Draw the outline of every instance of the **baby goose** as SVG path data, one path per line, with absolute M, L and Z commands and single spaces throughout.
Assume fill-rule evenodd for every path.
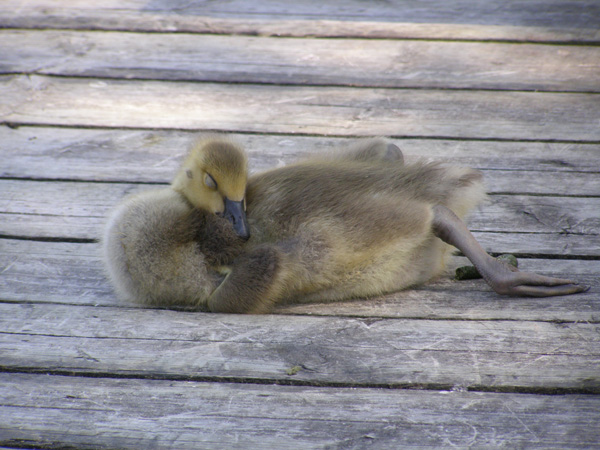
M 195 144 L 169 188 L 145 192 L 129 198 L 110 215 L 103 239 L 103 251 L 109 276 L 120 297 L 155 306 L 202 309 L 207 299 L 223 279 L 222 268 L 238 255 L 249 236 L 244 200 L 247 180 L 247 160 L 244 152 L 234 143 L 225 139 L 209 137 Z
M 114 280 L 120 291 L 140 300 L 163 306 L 186 306 L 218 312 L 265 313 L 278 303 L 332 301 L 358 297 L 370 297 L 424 283 L 442 272 L 453 245 L 466 255 L 496 292 L 500 294 L 542 296 L 573 294 L 587 289 L 571 281 L 521 272 L 490 257 L 475 240 L 461 219 L 485 198 L 481 174 L 475 170 L 422 162 L 405 165 L 399 148 L 383 138 L 358 141 L 347 149 L 255 175 L 247 182 L 246 199 L 252 235 L 242 251 L 238 235 L 248 236 L 242 205 L 244 194 L 239 167 L 218 169 L 226 161 L 215 159 L 208 167 L 203 156 L 190 176 L 187 161 L 167 193 L 149 195 L 146 203 L 138 197 L 117 209 L 107 231 L 105 245 Z M 199 148 L 230 148 L 231 143 L 218 139 L 205 141 Z M 230 221 L 220 220 L 213 214 L 224 210 Z M 219 174 L 219 179 L 206 176 L 207 167 Z M 228 199 L 234 199 L 237 206 L 227 211 Z M 222 283 L 219 275 L 223 273 L 227 274 Z

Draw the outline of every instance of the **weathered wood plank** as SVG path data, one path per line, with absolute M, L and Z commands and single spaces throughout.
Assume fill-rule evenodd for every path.
M 585 235 L 571 234 L 566 232 L 552 233 L 502 233 L 491 231 L 474 231 L 473 233 L 477 239 L 485 248 L 489 252 L 494 254 L 507 253 L 512 253 L 525 256 L 530 255 L 548 256 L 554 258 L 563 256 L 583 257 L 597 257 L 599 252 L 595 243 L 597 239 L 592 235 Z M 571 199 L 563 199 L 567 202 Z
M 23 305 L 0 303 L 0 345 L 3 367 L 8 370 L 44 371 L 50 369 L 58 373 L 110 374 L 118 376 L 261 380 L 271 382 L 290 381 L 355 386 L 439 386 L 481 390 L 528 390 L 554 392 L 558 389 L 600 393 L 600 375 L 598 368 L 600 341 L 600 324 L 509 321 L 465 321 L 344 318 L 331 317 L 226 315 L 138 309 L 79 307 L 59 305 Z M 300 366 L 297 373 L 290 375 L 288 369 Z
M 599 398 L 595 396 L 540 396 L 467 392 L 316 388 L 289 386 L 179 382 L 155 380 L 123 380 L 0 373 L 0 394 L 4 400 L 0 412 L 0 441 L 4 444 L 19 443 L 39 448 L 58 442 L 70 447 L 138 449 L 142 448 L 215 449 L 265 449 L 359 448 L 374 446 L 379 449 L 464 447 L 509 448 L 592 448 L 600 437 L 596 423 L 600 420 Z
M 596 94 L 434 90 L 356 89 L 337 87 L 310 87 L 199 83 L 81 79 L 38 76 L 0 76 L 0 93 L 4 101 L 0 108 L 0 121 L 13 124 L 61 125 L 93 127 L 203 129 L 245 132 L 292 133 L 354 136 L 359 135 L 384 135 L 414 137 L 482 138 L 520 140 L 570 140 L 582 142 L 600 141 L 600 128 L 596 126 L 600 113 L 600 103 Z
M 484 171 L 484 179 L 488 194 L 517 194 L 540 195 L 571 196 L 600 196 L 600 177 L 598 173 L 574 172 L 527 171 L 500 170 Z
M 596 323 L 600 322 L 600 303 L 597 271 L 599 264 L 594 262 L 588 268 L 597 272 L 586 274 L 573 274 L 569 269 L 571 261 L 562 261 L 558 264 L 551 260 L 521 260 L 519 264 L 527 270 L 538 273 L 556 271 L 555 276 L 564 276 L 592 286 L 590 291 L 582 297 L 563 297 L 543 300 L 530 298 L 509 298 L 495 295 L 482 280 L 466 282 L 456 281 L 449 275 L 419 288 L 404 291 L 373 299 L 308 305 L 300 304 L 279 307 L 275 312 L 279 314 L 295 314 L 324 316 L 378 317 L 424 319 L 495 320 L 507 320 L 578 321 L 582 319 L 587 322 Z M 580 267 L 587 266 L 590 261 L 574 263 Z M 564 268 L 564 272 L 560 273 L 559 267 Z
M 0 170 L 0 177 L 17 178 L 133 182 L 170 182 L 188 148 L 199 133 L 171 131 L 106 130 L 32 127 L 9 128 L 0 126 L 0 139 L 5 160 Z M 507 192 L 526 194 L 584 195 L 597 196 L 600 192 L 600 180 L 597 175 L 600 171 L 600 144 L 569 144 L 522 142 L 489 142 L 418 139 L 403 139 L 394 141 L 403 149 L 407 160 L 422 157 L 440 160 L 455 164 L 478 168 L 485 171 L 486 185 L 490 193 Z M 341 147 L 353 139 L 297 136 L 247 135 L 235 134 L 231 136 L 242 144 L 249 154 L 251 171 L 255 172 L 295 161 L 309 154 Z
M 514 299 L 497 296 L 482 280 L 457 282 L 451 279 L 454 268 L 466 264 L 465 258 L 454 258 L 448 275 L 417 289 L 412 289 L 375 299 L 327 304 L 282 306 L 275 313 L 294 314 L 446 319 L 564 321 L 579 322 L 600 322 L 600 307 L 599 284 L 600 261 L 549 259 L 522 259 L 519 264 L 523 269 L 547 275 L 571 278 L 592 286 L 589 292 L 574 296 L 539 299 L 518 298 Z M 63 243 L 5 240 L 0 241 L 0 284 L 1 298 L 6 301 L 87 305 L 136 307 L 134 303 L 117 300 L 109 283 L 105 276 L 98 246 L 93 244 Z
M 0 201 L 0 235 L 27 237 L 94 239 L 100 237 L 105 219 L 111 210 L 127 195 L 158 188 L 157 186 L 117 183 L 96 183 L 52 181 L 0 180 L 0 189 L 4 194 Z M 571 197 L 567 201 L 560 197 L 543 197 L 520 195 L 495 195 L 490 198 L 490 202 L 474 212 L 469 221 L 471 230 L 484 232 L 553 233 L 585 235 L 591 248 L 598 252 L 598 237 L 600 233 L 600 220 L 596 213 L 600 208 L 600 197 L 588 198 Z
M 5 160 L 0 168 L 0 177 L 135 182 L 170 182 L 189 146 L 200 134 L 195 132 L 132 130 L 106 130 L 71 128 L 24 127 L 14 128 L 0 126 L 0 139 Z M 527 172 L 536 177 L 539 171 L 577 173 L 593 186 L 596 184 L 582 173 L 600 173 L 600 144 L 475 141 L 424 139 L 396 139 L 396 143 L 402 148 L 408 160 L 420 157 L 436 159 L 484 170 Z M 310 154 L 344 146 L 353 139 L 303 136 L 284 136 L 231 134 L 249 153 L 251 171 L 258 171 L 289 163 Z M 552 183 L 542 193 L 567 194 L 558 190 L 562 184 Z M 583 187 L 577 186 L 570 194 L 581 195 Z M 519 190 L 531 189 L 521 182 L 516 184 Z M 495 179 L 490 172 L 487 176 L 488 184 Z
M 600 218 L 597 213 L 600 209 L 600 198 L 576 198 L 544 197 L 513 195 L 500 195 L 491 197 L 491 203 L 474 212 L 469 222 L 473 230 L 490 232 L 491 231 L 513 230 L 517 232 L 532 233 L 543 232 L 547 233 L 580 234 L 595 236 L 600 235 Z
M 62 181 L 39 181 L 0 179 L 0 188 L 5 195 L 0 200 L 0 213 L 16 216 L 13 220 L 8 217 L 0 227 L 0 234 L 14 234 L 11 222 L 16 224 L 23 220 L 30 222 L 33 228 L 42 232 L 39 236 L 58 237 L 69 237 L 64 234 L 59 235 L 53 234 L 52 225 L 45 231 L 36 225 L 43 226 L 43 217 L 53 216 L 57 220 L 74 221 L 72 226 L 81 226 L 80 232 L 71 237 L 84 238 L 93 238 L 97 232 L 94 228 L 100 226 L 107 215 L 125 196 L 146 191 L 165 187 L 167 185 L 158 185 L 119 183 L 97 183 Z M 487 203 L 472 214 L 469 222 L 474 231 L 549 233 L 561 232 L 575 234 L 599 235 L 600 231 L 600 221 L 596 214 L 600 207 L 600 198 L 574 197 L 567 202 L 559 196 L 493 195 Z
M 60 243 L 25 241 L 0 239 L 0 291 L 2 300 L 64 302 L 97 305 L 119 305 L 104 273 L 100 250 L 97 245 L 69 243 Z
M 544 46 L 540 45 L 450 42 L 331 39 L 320 40 L 276 39 L 262 37 L 56 31 L 0 30 L 0 73 L 35 73 L 47 75 L 226 82 L 329 85 L 376 87 L 409 87 L 571 91 L 600 91 L 597 74 L 600 70 L 600 48 L 593 46 Z
M 235 1 L 212 3 L 154 1 L 150 7 L 145 0 L 130 0 L 119 2 L 105 2 L 93 5 L 83 2 L 60 3 L 52 0 L 30 0 L 25 4 L 18 0 L 5 0 L 0 5 L 0 26 L 16 28 L 51 28 L 213 33 L 303 37 L 308 36 L 339 37 L 435 39 L 490 40 L 549 42 L 599 42 L 600 34 L 597 25 L 600 12 L 596 2 L 589 0 L 566 1 L 556 0 L 549 2 L 544 0 L 511 2 L 499 9 L 494 1 L 476 1 L 472 0 L 430 3 L 425 7 L 406 0 L 369 4 L 368 9 L 359 1 L 328 2 L 302 1 L 292 3 L 278 2 L 253 2 Z

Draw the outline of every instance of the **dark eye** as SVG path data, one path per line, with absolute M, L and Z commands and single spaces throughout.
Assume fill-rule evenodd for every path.
M 207 173 L 205 175 L 204 181 L 206 186 L 211 189 L 214 190 L 218 189 L 217 188 L 217 184 L 213 177 Z

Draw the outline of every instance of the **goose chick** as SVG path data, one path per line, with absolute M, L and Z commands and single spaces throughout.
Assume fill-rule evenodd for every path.
M 233 142 L 223 138 L 208 137 L 195 143 L 169 188 L 148 191 L 128 198 L 116 208 L 109 217 L 102 241 L 105 265 L 117 293 L 120 297 L 147 305 L 176 308 L 206 309 L 207 299 L 223 279 L 223 269 L 241 250 L 243 244 L 250 236 L 245 214 L 245 194 L 247 179 L 247 159 L 242 149 Z

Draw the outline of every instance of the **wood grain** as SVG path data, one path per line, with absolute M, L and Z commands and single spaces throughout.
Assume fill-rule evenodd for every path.
M 405 88 L 415 87 L 425 88 L 585 91 L 598 92 L 600 87 L 596 75 L 600 70 L 600 48 L 593 46 L 545 46 L 541 45 L 451 42 L 333 39 L 276 39 L 261 37 L 176 34 L 160 34 L 17 30 L 0 30 L 0 52 L 3 56 L 0 73 L 33 73 L 51 75 L 134 79 L 147 78 L 180 81 L 208 81 L 230 83 L 297 84 Z
M 525 140 L 600 141 L 600 128 L 596 126 L 600 113 L 600 102 L 592 94 L 475 91 L 399 90 L 364 88 L 277 86 L 199 83 L 79 79 L 38 76 L 0 76 L 0 93 L 5 101 L 0 107 L 0 121 L 11 124 L 60 125 L 75 127 L 166 128 L 194 130 L 203 129 L 227 131 L 356 136 L 369 135 Z
M 487 40 L 533 42 L 559 42 L 596 43 L 600 41 L 600 32 L 597 25 L 600 12 L 596 2 L 589 0 L 518 1 L 505 4 L 500 9 L 494 1 L 463 0 L 450 2 L 438 1 L 422 5 L 406 0 L 372 3 L 367 9 L 360 1 L 324 2 L 305 0 L 295 3 L 230 1 L 223 3 L 154 1 L 150 6 L 143 0 L 112 1 L 94 5 L 80 1 L 67 4 L 53 0 L 30 0 L 25 4 L 18 0 L 5 0 L 0 5 L 0 26 L 12 28 L 40 28 L 126 30 L 161 32 L 181 32 L 305 37 L 310 36 L 333 37 Z
M 0 439 L 7 443 L 35 444 L 60 442 L 75 448 L 114 448 L 131 449 L 168 447 L 182 449 L 243 449 L 274 448 L 283 449 L 362 448 L 372 446 L 382 449 L 410 448 L 415 447 L 440 448 L 451 442 L 453 446 L 567 448 L 593 446 L 599 437 L 596 424 L 600 419 L 598 399 L 591 396 L 540 396 L 449 391 L 435 392 L 400 390 L 316 388 L 151 380 L 125 380 L 18 374 L 0 374 L 0 396 L 4 399 L 0 411 Z
M 383 319 L 378 320 L 347 318 L 295 316 L 251 316 L 172 312 L 156 310 L 98 308 L 55 305 L 26 305 L 0 304 L 2 364 L 6 370 L 52 370 L 58 373 L 103 374 L 143 377 L 170 377 L 263 380 L 284 382 L 292 377 L 286 371 L 295 365 L 302 368 L 292 379 L 297 382 L 342 384 L 350 386 L 440 386 L 498 390 L 519 389 L 551 391 L 557 389 L 596 392 L 600 390 L 600 378 L 595 363 L 600 355 L 600 324 L 559 324 L 541 322 L 463 321 Z
M 26 127 L 11 128 L 0 125 L 0 139 L 6 159 L 0 169 L 0 177 L 11 178 L 133 182 L 170 182 L 191 144 L 202 133 L 175 131 L 71 129 L 65 128 Z M 423 157 L 484 170 L 489 192 L 509 192 L 568 195 L 596 195 L 600 192 L 597 175 L 600 171 L 599 144 L 440 140 L 434 139 L 396 139 L 395 143 L 401 147 L 408 161 Z M 354 140 L 350 138 L 231 134 L 249 153 L 251 173 L 290 163 L 308 155 L 343 147 Z
M 471 0 L 416 2 L 407 0 L 330 2 L 110 0 L 106 1 L 4 0 L 0 8 L 0 204 L 0 448 L 217 448 L 336 448 L 596 448 L 600 439 L 600 353 L 600 250 L 598 213 L 600 158 L 598 55 L 600 8 L 595 0 Z M 448 275 L 419 288 L 376 298 L 329 304 L 279 306 L 274 314 L 258 317 L 155 310 L 117 300 L 103 272 L 97 239 L 106 212 L 126 194 L 168 182 L 197 131 L 232 132 L 248 148 L 253 171 L 284 164 L 309 152 L 327 149 L 360 135 L 391 135 L 408 156 L 442 159 L 482 169 L 492 195 L 470 223 L 478 240 L 490 251 L 519 253 L 522 270 L 576 279 L 592 289 L 576 296 L 537 299 L 499 297 L 481 280 L 456 282 Z M 450 271 L 466 259 L 453 256 Z
M 97 239 L 109 213 L 125 196 L 166 186 L 117 183 L 99 183 L 15 180 L 0 180 L 0 189 L 6 194 L 0 200 L 0 234 L 12 236 L 56 238 Z M 600 198 L 588 198 L 572 197 L 567 200 L 559 197 L 541 197 L 521 195 L 495 195 L 490 198 L 490 202 L 471 214 L 469 224 L 472 231 L 515 233 L 556 233 L 586 236 L 590 247 L 598 251 L 598 237 L 600 233 L 600 220 L 596 213 L 600 208 Z
M 597 275 L 600 271 L 600 261 L 590 260 L 538 259 L 520 259 L 520 267 L 524 270 L 551 276 L 567 277 L 592 286 L 591 291 L 574 296 L 540 299 L 498 297 L 482 280 L 456 282 L 452 278 L 454 268 L 468 263 L 464 258 L 454 258 L 448 274 L 417 289 L 411 289 L 378 298 L 328 304 L 281 306 L 275 313 L 287 314 L 444 319 L 564 321 L 600 323 L 600 286 Z M 104 272 L 99 247 L 95 244 L 26 241 L 3 239 L 0 243 L 0 283 L 3 301 L 108 306 L 139 307 L 135 303 L 123 301 L 117 299 Z

